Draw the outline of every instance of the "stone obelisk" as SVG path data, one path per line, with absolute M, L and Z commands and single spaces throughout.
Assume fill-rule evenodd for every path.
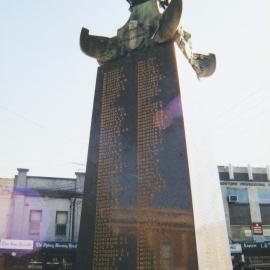
M 207 55 L 193 54 L 187 47 L 190 35 L 179 27 L 183 3 L 179 0 L 166 1 L 148 0 L 130 0 L 130 17 L 127 23 L 117 31 L 117 36 L 110 38 L 89 35 L 88 29 L 83 28 L 81 34 L 81 48 L 88 55 L 97 59 L 100 65 L 98 69 L 88 156 L 77 259 L 76 270 L 195 270 L 199 268 L 195 231 L 189 168 L 178 75 L 174 47 L 174 42 L 176 42 L 194 69 L 198 77 L 210 76 L 215 71 L 215 56 L 211 54 Z

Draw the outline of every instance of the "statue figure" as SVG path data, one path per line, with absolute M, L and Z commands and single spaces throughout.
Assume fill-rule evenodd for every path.
M 129 2 L 131 14 L 129 19 L 125 25 L 117 31 L 117 36 L 110 38 L 106 37 L 89 35 L 89 30 L 85 28 L 81 29 L 80 45 L 83 52 L 89 56 L 96 58 L 99 64 L 103 64 L 129 54 L 133 51 L 140 49 L 146 49 L 155 45 L 171 41 L 175 41 L 195 71 L 198 78 L 210 76 L 214 73 L 216 66 L 216 59 L 214 54 L 205 55 L 192 52 L 190 40 L 191 35 L 179 26 L 182 13 L 182 0 L 126 0 Z

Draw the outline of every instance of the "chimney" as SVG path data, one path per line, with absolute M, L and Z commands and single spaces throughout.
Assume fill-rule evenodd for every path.
M 16 188 L 26 188 L 27 186 L 27 174 L 29 170 L 30 169 L 21 168 L 17 168 L 18 174 L 16 177 L 16 182 L 15 184 Z
M 77 172 L 75 173 L 76 177 L 76 192 L 78 192 L 83 193 L 84 191 L 84 185 L 85 177 L 85 173 L 79 172 Z

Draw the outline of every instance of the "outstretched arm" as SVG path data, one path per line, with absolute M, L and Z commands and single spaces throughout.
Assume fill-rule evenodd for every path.
M 197 53 L 193 53 L 190 41 L 191 35 L 187 32 L 185 31 L 181 28 L 179 28 L 175 36 L 175 40 L 178 46 L 191 65 L 194 70 L 195 71 L 198 78 L 206 77 L 210 76 L 215 72 L 216 66 L 216 59 L 215 55 L 210 53 L 211 54 L 206 55 Z
M 116 43 L 115 38 L 109 38 L 101 36 L 97 36 L 89 35 L 89 30 L 85 28 L 81 28 L 80 41 L 80 46 L 82 51 L 87 55 L 91 57 L 96 58 L 99 63 L 102 64 L 106 62 L 115 58 L 116 57 L 117 47 Z
M 171 40 L 173 40 L 176 32 L 179 26 L 180 21 L 182 13 L 182 0 L 172 0 L 162 15 L 159 26 L 156 32 L 153 37 L 153 40 L 158 43 L 162 43 Z

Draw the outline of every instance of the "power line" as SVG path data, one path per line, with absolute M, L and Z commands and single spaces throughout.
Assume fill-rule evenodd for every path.
M 219 114 L 217 115 L 216 120 L 217 120 L 225 115 L 228 115 L 227 112 L 231 112 L 236 109 L 239 108 L 239 104 L 242 104 L 248 100 L 255 95 L 261 92 L 263 92 L 269 90 L 268 88 L 265 88 L 270 85 L 270 81 L 269 81 L 265 83 L 257 89 L 246 96 L 239 101 L 233 104 L 225 110 Z
M 258 125 L 258 120 L 261 120 L 261 117 L 263 114 L 264 116 L 266 112 L 270 112 L 269 111 L 268 107 L 267 109 L 262 111 L 258 116 L 256 119 L 256 122 L 249 122 L 245 125 L 238 126 L 241 128 L 235 129 L 230 129 L 226 131 L 231 132 L 228 134 L 227 132 L 227 136 L 231 136 L 230 137 L 234 136 L 241 134 L 247 135 L 248 134 L 252 131 L 254 131 L 254 129 L 252 129 L 257 123 Z M 220 132 L 220 129 L 218 129 L 217 132 Z M 269 119 L 269 117 L 265 120 Z M 222 132 L 223 134 L 225 133 L 223 132 Z M 258 131 L 257 129 L 256 131 Z
M 43 125 L 38 122 L 31 119 L 27 117 L 26 117 L 22 114 L 12 110 L 0 104 L 0 108 L 5 111 L 9 112 L 9 113 L 14 115 L 19 118 L 24 120 L 39 128 L 44 129 L 49 133 L 52 135 L 59 137 L 61 137 L 69 141 L 70 142 L 78 144 L 82 144 L 87 146 L 87 143 L 79 142 L 78 141 L 71 138 L 58 132 L 58 131 L 53 130 L 50 128 Z
M 268 97 L 261 101 L 256 103 L 255 105 L 249 107 L 243 111 L 241 113 L 231 117 L 232 118 L 227 119 L 227 121 L 222 122 L 218 122 L 216 126 L 217 128 L 215 129 L 220 129 L 226 127 L 226 125 L 231 124 L 233 122 L 242 121 L 241 118 L 241 117 L 246 116 L 255 109 L 262 104 L 269 101 L 270 99 L 270 97 Z M 263 113 L 269 111 L 269 107 L 268 106 L 266 110 L 263 110 Z M 262 113 L 259 113 L 255 114 L 260 116 Z M 257 120 L 257 117 L 256 118 Z

